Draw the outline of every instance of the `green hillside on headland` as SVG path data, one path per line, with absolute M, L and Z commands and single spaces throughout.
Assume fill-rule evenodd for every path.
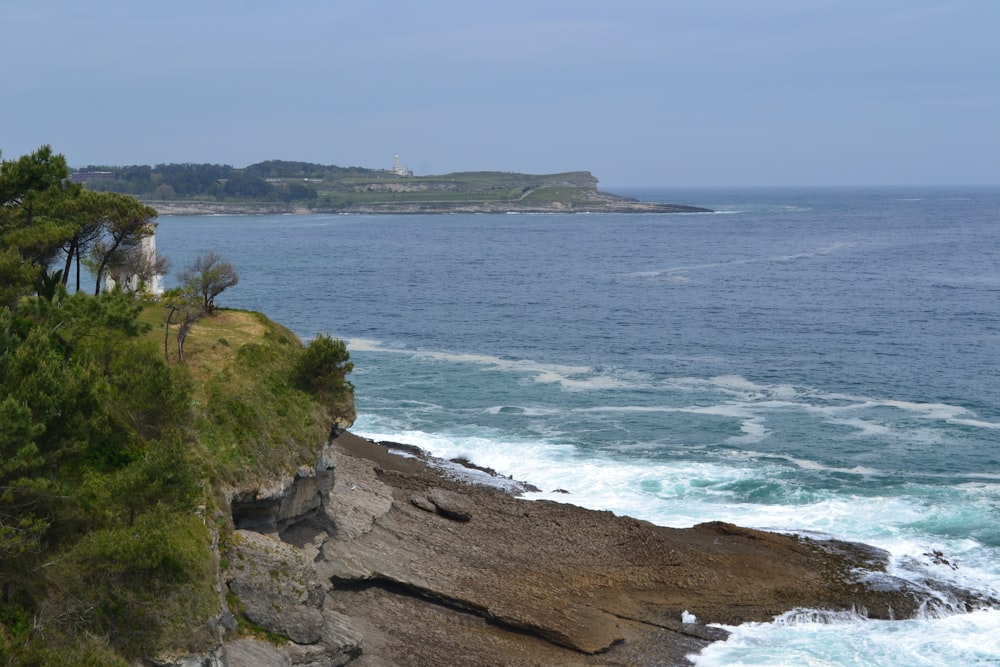
M 270 213 L 285 212 L 351 213 L 543 212 L 564 211 L 676 212 L 704 210 L 688 206 L 645 202 L 598 191 L 598 180 L 590 172 L 580 171 L 543 175 L 488 171 L 416 176 L 405 170 L 380 170 L 275 160 L 255 164 L 240 169 L 225 165 L 202 164 L 114 167 L 91 166 L 74 171 L 73 178 L 94 190 L 131 194 L 165 214 L 175 213 L 224 212 Z
M 0 383 L 5 397 L 0 405 L 0 446 L 3 450 L 0 546 L 3 597 L 0 601 L 0 659 L 11 664 L 64 664 L 55 657 L 82 650 L 89 664 L 117 664 L 118 659 L 154 656 L 165 650 L 203 651 L 216 640 L 212 628 L 222 603 L 214 590 L 218 577 L 217 555 L 211 547 L 231 531 L 230 496 L 241 489 L 292 474 L 302 463 L 313 459 L 334 423 L 351 423 L 354 397 L 346 384 L 333 396 L 302 383 L 298 372 L 317 340 L 306 347 L 289 331 L 257 313 L 219 310 L 195 323 L 187 334 L 184 364 L 176 360 L 176 331 L 166 332 L 162 306 L 117 291 L 97 297 L 79 294 L 51 302 L 34 297 L 0 313 Z
M 353 416 L 353 394 L 346 382 L 332 395 L 301 382 L 301 366 L 318 339 L 306 347 L 289 331 L 257 313 L 221 310 L 199 320 L 187 333 L 184 364 L 176 360 L 176 331 L 166 332 L 162 306 L 117 291 L 97 297 L 79 294 L 51 302 L 34 297 L 0 313 L 0 383 L 5 397 L 0 404 L 0 446 L 3 450 L 0 542 L 2 597 L 0 601 L 0 660 L 7 664 L 80 664 L 58 656 L 84 655 L 86 664 L 119 664 L 119 660 L 154 656 L 165 650 L 205 651 L 217 640 L 212 626 L 223 604 L 215 590 L 219 575 L 215 544 L 233 529 L 229 505 L 232 493 L 293 474 L 302 462 L 313 460 L 334 423 L 349 424 Z
M 205 307 L 201 295 L 186 287 L 156 298 L 122 280 L 116 288 L 93 296 L 79 289 L 71 294 L 74 262 L 103 270 L 123 266 L 154 223 L 155 211 L 124 195 L 88 191 L 68 180 L 65 159 L 45 146 L 29 156 L 0 163 L 0 664 L 47 665 L 122 665 L 169 650 L 203 651 L 217 643 L 220 611 L 218 545 L 232 528 L 230 498 L 243 489 L 292 474 L 327 441 L 333 423 L 349 424 L 354 418 L 353 388 L 346 378 L 352 367 L 344 343 L 322 335 L 305 345 L 290 331 L 259 314 Z

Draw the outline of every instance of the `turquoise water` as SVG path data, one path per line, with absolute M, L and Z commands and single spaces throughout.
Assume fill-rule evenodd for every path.
M 892 573 L 917 581 L 929 575 L 992 592 L 1000 583 L 1000 188 L 926 188 L 920 189 L 635 191 L 635 197 L 713 207 L 714 214 L 172 217 L 159 220 L 158 247 L 178 268 L 211 249 L 235 263 L 242 281 L 220 298 L 222 305 L 260 310 L 307 338 L 324 331 L 350 341 L 362 436 L 414 443 L 441 457 L 461 455 L 543 488 L 540 496 L 628 514 L 673 527 L 719 519 L 756 527 L 866 541 L 893 553 Z M 848 616 L 791 615 L 770 624 L 743 626 L 696 658 L 699 665 L 999 664 L 1000 613 L 991 610 L 954 616 L 943 599 L 920 620 L 886 624 Z M 943 552 L 955 570 L 928 554 Z

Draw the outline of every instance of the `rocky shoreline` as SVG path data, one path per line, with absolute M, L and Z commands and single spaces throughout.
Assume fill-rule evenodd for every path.
M 386 202 L 350 205 L 342 208 L 306 207 L 282 203 L 265 203 L 247 202 L 239 204 L 207 201 L 184 201 L 144 200 L 144 203 L 156 209 L 160 216 L 183 215 L 233 215 L 322 214 L 326 213 L 345 214 L 481 214 L 534 213 L 704 213 L 713 211 L 701 207 L 677 204 L 646 202 L 613 194 L 591 191 L 583 198 L 570 201 L 557 201 L 541 203 L 532 203 L 524 201 L 474 202 Z
M 769 533 L 717 522 L 677 530 L 568 504 L 519 498 L 526 485 L 465 462 L 436 461 L 413 447 L 371 442 L 345 431 L 329 442 L 314 469 L 307 467 L 275 488 L 246 490 L 233 497 L 232 512 L 237 529 L 222 551 L 222 577 L 228 592 L 240 600 L 240 615 L 281 642 L 244 638 L 222 644 L 213 662 L 231 667 L 281 664 L 374 667 L 469 664 L 518 666 L 687 665 L 689 656 L 727 633 L 714 625 L 773 620 L 776 615 L 798 609 L 856 613 L 879 619 L 912 618 L 930 600 L 950 600 L 955 609 L 1000 606 L 1000 602 L 931 581 L 923 588 L 886 575 L 887 554 L 865 545 Z

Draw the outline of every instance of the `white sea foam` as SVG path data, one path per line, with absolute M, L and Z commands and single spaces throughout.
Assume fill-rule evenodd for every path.
M 383 347 L 381 342 L 373 339 L 352 338 L 347 340 L 346 343 L 349 351 L 358 352 L 398 352 L 398 350 L 393 350 L 389 348 Z
M 581 374 L 566 374 L 554 369 L 539 369 L 534 377 L 537 382 L 558 384 L 565 390 L 605 390 L 629 388 L 635 386 L 627 380 L 609 375 L 596 374 L 585 377 L 573 377 Z M 527 369 L 523 369 L 527 372 L 534 372 Z
M 765 427 L 762 420 L 758 418 L 752 418 L 741 421 L 741 427 L 742 435 L 738 436 L 732 436 L 726 439 L 726 443 L 744 445 L 758 443 L 767 438 L 769 432 Z
M 801 390 L 791 385 L 767 385 L 755 382 L 739 375 L 723 375 L 708 378 L 688 377 L 672 378 L 666 381 L 666 386 L 673 389 L 691 391 L 715 391 L 747 401 L 784 400 L 795 400 L 800 396 Z
M 884 424 L 878 423 L 860 418 L 850 418 L 846 419 L 829 419 L 827 423 L 846 426 L 856 430 L 859 437 L 878 437 L 891 435 L 896 432 L 894 429 Z
M 948 420 L 970 412 L 963 407 L 937 403 L 920 403 L 908 401 L 885 399 L 868 399 L 860 407 L 889 407 L 917 414 L 926 418 Z
M 974 472 L 972 473 L 968 473 L 964 476 L 974 478 L 1000 480 L 1000 473 L 980 473 Z M 999 490 L 995 487 L 989 484 L 988 488 L 992 490 Z M 981 487 L 986 485 L 976 485 L 977 487 Z M 964 486 L 971 486 L 969 485 L 961 485 Z
M 772 622 L 776 625 L 791 626 L 807 624 L 838 625 L 868 620 L 868 615 L 866 611 L 855 607 L 850 610 L 839 611 L 797 608 L 776 616 Z
M 992 429 L 990 430 L 1000 429 L 1000 423 L 973 419 L 957 419 L 953 418 L 948 420 L 951 424 L 968 426 L 977 428 Z
M 598 371 L 591 366 L 548 363 L 527 359 L 510 359 L 493 355 L 426 350 L 416 350 L 388 347 L 375 340 L 367 339 L 353 339 L 348 342 L 348 349 L 353 351 L 401 354 L 412 358 L 478 366 L 488 370 L 512 372 L 533 376 L 535 382 L 557 384 L 567 390 L 603 390 L 627 388 L 637 388 L 648 381 L 642 373 L 631 371 Z
M 927 420 L 938 420 L 955 425 L 963 425 L 977 428 L 994 429 L 1000 429 L 1000 422 L 992 422 L 980 419 L 976 419 L 974 414 L 967 408 L 960 406 L 938 403 L 922 403 L 907 401 L 887 399 L 857 398 L 857 403 L 847 409 L 866 409 L 891 408 L 906 412 Z
M 927 403 L 826 392 L 784 384 L 764 384 L 736 375 L 723 375 L 706 378 L 690 377 L 669 378 L 654 383 L 648 375 L 640 372 L 615 369 L 599 371 L 591 366 L 546 363 L 528 359 L 509 359 L 491 355 L 403 349 L 386 346 L 374 339 L 352 339 L 347 343 L 351 351 L 402 354 L 415 358 L 479 366 L 485 370 L 525 374 L 541 384 L 555 384 L 567 391 L 606 391 L 626 389 L 657 389 L 671 391 L 710 391 L 738 400 L 721 405 L 692 408 L 659 407 L 610 408 L 606 410 L 690 411 L 699 414 L 727 416 L 754 421 L 746 427 L 742 437 L 749 439 L 734 442 L 750 442 L 760 435 L 760 410 L 800 409 L 829 416 L 828 423 L 856 428 L 860 437 L 876 437 L 895 434 L 915 442 L 932 444 L 940 441 L 941 435 L 933 431 L 906 428 L 862 416 L 842 417 L 844 413 L 870 412 L 890 408 L 930 421 L 939 420 L 949 424 L 994 430 L 1000 429 L 1000 423 L 980 419 L 965 407 L 939 403 Z M 746 410 L 744 406 L 753 406 L 753 412 Z
M 804 505 L 795 503 L 765 504 L 747 502 L 729 485 L 758 479 L 775 481 L 785 463 L 810 471 L 873 477 L 885 476 L 885 472 L 871 466 L 836 466 L 799 456 L 741 449 L 728 452 L 732 463 L 678 459 L 666 463 L 634 458 L 615 460 L 598 454 L 585 454 L 572 445 L 541 440 L 507 439 L 495 433 L 430 434 L 417 431 L 392 432 L 365 428 L 363 417 L 356 428 L 364 435 L 378 439 L 408 442 L 444 458 L 462 456 L 547 490 L 540 496 L 635 516 L 664 525 L 682 527 L 707 520 L 720 519 L 762 527 L 779 527 L 784 530 L 825 531 L 858 539 L 871 539 L 890 535 L 883 528 L 919 522 L 926 511 L 906 497 L 855 497 L 840 495 L 821 496 Z M 760 436 L 759 423 L 743 420 L 744 435 Z M 705 408 L 709 411 L 742 417 L 742 410 Z M 571 495 L 548 495 L 553 489 L 571 490 Z
M 442 458 L 464 457 L 542 488 L 543 492 L 530 497 L 545 498 L 633 516 L 666 526 L 687 527 L 703 521 L 719 519 L 756 527 L 841 533 L 845 525 L 856 531 L 866 525 L 884 525 L 883 514 L 890 511 L 896 521 L 916 521 L 922 515 L 904 499 L 827 497 L 804 505 L 751 503 L 739 497 L 731 485 L 773 478 L 768 468 L 780 463 L 762 464 L 759 460 L 787 460 L 767 453 L 738 451 L 731 452 L 732 464 L 685 460 L 660 463 L 642 459 L 618 460 L 583 453 L 571 445 L 543 441 L 507 440 L 490 435 L 454 435 L 428 434 L 417 431 L 389 432 L 367 429 L 362 417 L 355 430 L 372 439 L 408 442 Z M 803 460 L 788 461 L 800 466 L 863 475 L 878 473 L 862 468 L 840 469 Z M 557 489 L 569 490 L 570 494 L 552 493 Z
M 681 413 L 700 415 L 728 417 L 737 419 L 758 420 L 752 406 L 735 403 L 722 403 L 722 404 L 703 406 L 681 406 L 659 405 L 648 406 L 626 405 L 605 405 L 582 408 L 575 408 L 571 411 L 578 413 Z
M 822 623 L 755 623 L 729 628 L 733 634 L 725 641 L 712 644 L 700 653 L 689 657 L 697 667 L 760 665 L 847 667 L 928 667 L 932 665 L 952 665 L 966 667 L 983 667 L 996 664 L 996 656 L 1000 654 L 1000 610 L 989 610 L 928 620 L 886 621 L 869 621 L 858 619 L 836 624 Z
M 520 360 L 503 358 L 498 356 L 485 354 L 452 352 L 437 350 L 419 350 L 386 346 L 379 341 L 370 339 L 350 339 L 348 343 L 349 350 L 399 354 L 417 358 L 492 367 L 505 370 L 515 370 L 539 372 L 550 372 L 569 375 L 590 373 L 594 370 L 589 366 L 575 366 L 556 364 L 545 364 L 530 360 Z
M 727 261 L 713 262 L 639 271 L 620 274 L 621 277 L 630 278 L 649 278 L 670 277 L 674 275 L 737 266 L 765 263 L 782 263 L 811 258 L 827 255 L 852 246 L 854 243 L 838 242 L 822 246 L 814 250 L 793 253 L 736 259 Z
M 874 468 L 863 466 L 854 466 L 849 468 L 826 465 L 816 461 L 801 458 L 788 455 L 776 455 L 772 454 L 767 456 L 787 461 L 804 470 L 808 470 L 825 472 L 869 476 L 881 476 L 885 474 L 884 472 Z
M 863 436 L 877 436 L 897 433 L 918 442 L 932 443 L 940 441 L 941 434 L 933 431 L 909 428 L 902 430 L 897 426 L 859 416 L 843 418 L 837 415 L 890 408 L 929 421 L 942 421 L 948 424 L 993 430 L 1000 429 L 1000 423 L 977 418 L 967 407 L 940 403 L 924 403 L 884 398 L 876 398 L 832 392 L 824 392 L 788 385 L 768 385 L 755 382 L 741 376 L 727 375 L 708 378 L 674 378 L 666 381 L 665 386 L 678 390 L 710 390 L 739 399 L 756 408 L 799 409 L 830 416 L 828 423 L 849 426 L 857 429 Z

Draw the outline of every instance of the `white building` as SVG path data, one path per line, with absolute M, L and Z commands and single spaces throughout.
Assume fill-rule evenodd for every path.
M 130 292 L 144 291 L 156 295 L 163 294 L 163 274 L 154 273 L 157 266 L 157 256 L 155 230 L 154 224 L 152 233 L 142 237 L 138 246 L 129 252 L 134 254 L 114 268 L 109 268 L 105 277 L 105 289 L 110 291 L 117 286 Z
M 413 177 L 413 171 L 406 168 L 401 165 L 399 156 L 398 154 L 394 156 L 394 162 L 393 173 L 398 176 L 405 177 Z

